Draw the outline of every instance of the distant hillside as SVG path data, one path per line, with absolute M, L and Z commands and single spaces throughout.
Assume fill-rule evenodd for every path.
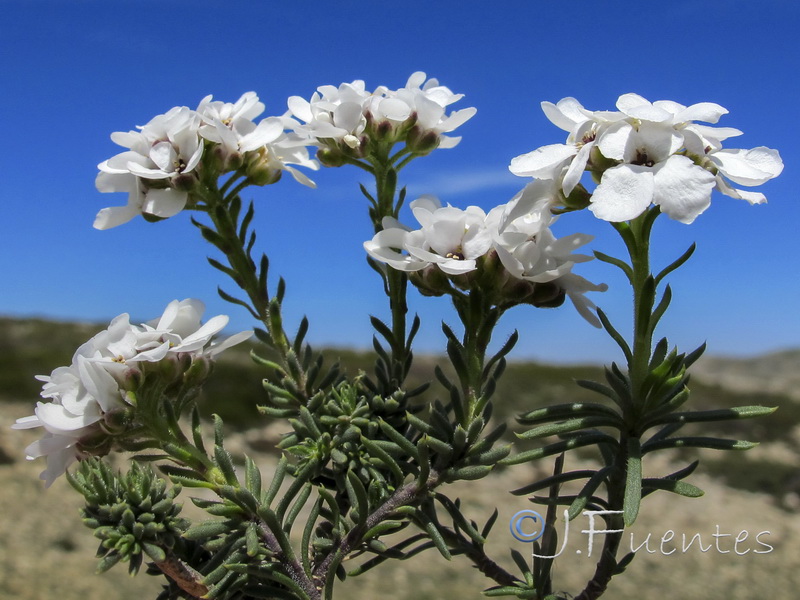
M 704 358 L 698 363 L 691 386 L 692 396 L 687 408 L 701 409 L 760 404 L 780 407 L 778 412 L 766 418 L 718 424 L 702 433 L 770 443 L 744 454 L 712 452 L 704 461 L 705 469 L 735 488 L 769 492 L 784 506 L 800 504 L 800 384 L 800 349 L 748 359 Z M 50 373 L 57 366 L 69 364 L 75 349 L 104 325 L 53 322 L 39 319 L 0 318 L 0 399 L 37 401 L 41 387 L 33 375 Z M 513 416 L 541 405 L 575 401 L 599 401 L 597 396 L 575 384 L 574 379 L 602 379 L 602 368 L 598 366 L 555 366 L 526 361 L 511 361 L 498 386 L 494 399 L 495 419 L 510 421 L 513 429 Z M 223 354 L 205 388 L 199 407 L 204 415 L 219 413 L 227 425 L 240 429 L 262 429 L 269 421 L 259 415 L 256 406 L 265 400 L 261 381 L 267 374 L 249 358 L 250 346 L 242 344 Z M 443 395 L 443 389 L 434 379 L 435 364 L 446 362 L 436 357 L 423 355 L 416 358 L 408 382 L 409 389 L 432 380 L 431 388 L 419 399 L 424 402 Z M 346 349 L 329 348 L 323 350 L 328 365 L 337 361 L 350 376 L 372 369 L 375 355 Z
M 723 387 L 745 391 L 754 391 L 761 390 L 773 393 L 786 395 L 796 400 L 800 400 L 800 349 L 794 349 L 747 358 L 719 357 L 703 357 L 694 368 L 695 375 L 705 382 L 717 384 Z

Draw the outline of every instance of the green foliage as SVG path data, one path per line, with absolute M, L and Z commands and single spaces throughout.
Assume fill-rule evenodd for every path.
M 94 530 L 94 535 L 101 541 L 97 554 L 101 559 L 98 565 L 98 572 L 106 571 L 120 561 L 128 563 L 129 572 L 134 575 L 141 566 L 144 555 L 157 562 L 163 562 L 187 527 L 189 521 L 178 516 L 182 507 L 173 500 L 180 491 L 179 485 L 168 489 L 166 481 L 156 476 L 150 468 L 134 462 L 127 473 L 115 474 L 107 464 L 98 459 L 83 460 L 73 475 L 66 475 L 72 487 L 84 496 L 86 503 L 82 511 L 84 525 Z

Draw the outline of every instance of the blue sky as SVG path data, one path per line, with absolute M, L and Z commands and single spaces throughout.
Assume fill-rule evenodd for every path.
M 756 207 L 716 194 L 711 208 L 690 227 L 662 218 L 656 228 L 655 262 L 662 265 L 697 240 L 697 256 L 671 278 L 676 298 L 660 332 L 687 350 L 707 340 L 713 354 L 748 355 L 800 345 L 800 321 L 795 314 L 800 295 L 795 239 L 800 215 L 793 180 L 798 171 L 797 126 L 799 48 L 796 39 L 800 8 L 792 1 L 673 1 L 668 3 L 575 1 L 497 2 L 226 2 L 162 0 L 0 0 L 0 98 L 7 114 L 0 197 L 6 208 L 0 229 L 0 314 L 105 321 L 124 311 L 141 320 L 152 318 L 173 298 L 198 297 L 207 302 L 209 315 L 230 313 L 234 330 L 251 327 L 246 314 L 216 297 L 216 285 L 231 289 L 203 260 L 210 251 L 184 214 L 155 225 L 139 219 L 114 230 L 98 232 L 90 227 L 98 209 L 126 202 L 123 194 L 100 194 L 93 188 L 97 164 L 121 150 L 109 140 L 110 132 L 129 129 L 176 105 L 195 106 L 207 93 L 228 102 L 253 89 L 267 106 L 266 115 L 283 113 L 288 95 L 310 96 L 317 86 L 364 78 L 368 87 L 401 87 L 412 72 L 422 69 L 465 97 L 456 107 L 477 106 L 478 114 L 460 129 L 462 144 L 416 161 L 401 174 L 411 196 L 429 192 L 459 207 L 476 204 L 488 209 L 511 198 L 526 182 L 507 172 L 509 159 L 542 145 L 563 142 L 564 134 L 544 117 L 538 103 L 573 95 L 590 109 L 612 109 L 618 95 L 628 92 L 685 103 L 715 101 L 731 111 L 719 123 L 746 132 L 729 146 L 778 148 L 787 167 L 779 178 L 761 187 L 770 204 Z M 310 191 L 286 178 L 275 186 L 246 192 L 256 201 L 260 248 L 270 255 L 274 271 L 288 280 L 287 315 L 295 324 L 304 312 L 311 319 L 311 341 L 368 348 L 371 334 L 367 314 L 387 315 L 378 282 L 365 263 L 362 242 L 372 236 L 365 203 L 356 185 L 365 178 L 355 170 L 331 169 L 314 174 L 319 189 Z M 516 327 L 523 334 L 515 355 L 557 362 L 618 360 L 612 343 L 566 306 L 553 310 L 514 309 L 501 322 L 498 341 Z M 592 280 L 608 282 L 610 291 L 592 296 L 623 331 L 629 329 L 630 293 L 613 268 L 595 261 L 577 271 Z M 612 228 L 584 213 L 564 216 L 553 229 L 558 236 L 581 230 L 596 236 L 591 248 L 612 254 L 621 251 Z M 420 350 L 441 350 L 440 321 L 453 319 L 445 300 L 414 297 L 411 305 L 424 319 Z

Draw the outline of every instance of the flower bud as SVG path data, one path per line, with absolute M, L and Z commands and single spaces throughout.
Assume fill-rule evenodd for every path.
M 172 382 L 180 380 L 185 372 L 191 367 L 191 354 L 182 352 L 177 354 L 172 353 L 157 363 L 158 372 L 166 382 Z
M 406 139 L 406 146 L 413 154 L 420 155 L 424 155 L 428 154 L 438 147 L 439 143 L 439 137 L 437 133 L 433 131 L 423 131 L 419 126 L 413 126 L 408 132 Z
M 239 152 L 233 152 L 228 154 L 225 160 L 224 165 L 224 172 L 228 172 L 235 171 L 239 169 L 243 166 L 244 162 L 244 156 Z
M 566 295 L 565 291 L 552 281 L 545 283 L 535 283 L 532 295 L 528 300 L 529 303 L 538 308 L 553 308 L 561 306 L 564 303 Z
M 175 190 L 182 191 L 191 192 L 197 183 L 197 177 L 195 172 L 188 173 L 181 173 L 172 178 L 171 185 Z
M 375 128 L 375 139 L 378 141 L 393 141 L 394 127 L 392 123 L 387 120 L 379 122 Z
M 515 303 L 526 303 L 533 293 L 534 289 L 534 284 L 528 281 L 511 277 L 510 277 L 506 284 L 502 290 L 502 294 L 505 300 Z
M 409 281 L 416 286 L 422 295 L 429 296 L 441 296 L 447 293 L 451 290 L 451 284 L 448 276 L 437 267 L 433 265 L 430 265 L 421 270 L 409 273 Z
M 200 387 L 213 370 L 214 363 L 209 357 L 199 356 L 194 359 L 191 365 L 185 373 L 184 376 L 184 384 L 188 387 Z
M 123 372 L 121 385 L 122 389 L 128 391 L 135 391 L 140 388 L 144 380 L 144 375 L 140 369 L 135 367 L 129 367 Z
M 127 408 L 119 408 L 108 411 L 104 414 L 103 419 L 100 424 L 104 431 L 111 435 L 123 433 L 127 429 L 133 418 L 134 410 Z
M 266 147 L 262 147 L 257 150 L 247 153 L 245 161 L 245 173 L 249 180 L 255 185 L 261 186 L 273 184 L 280 180 L 282 172 L 270 165 L 269 156 L 269 151 Z
M 75 446 L 76 451 L 81 458 L 87 458 L 91 456 L 105 456 L 111 451 L 112 445 L 112 438 L 100 429 L 98 429 L 79 439 Z
M 226 154 L 224 148 L 219 144 L 206 141 L 206 144 L 202 161 L 202 165 L 205 172 L 212 173 L 221 173 L 225 171 Z
M 562 195 L 564 207 L 569 210 L 581 210 L 586 208 L 590 205 L 591 199 L 591 195 L 582 184 L 578 184 L 568 196 L 564 197 Z
M 345 164 L 345 155 L 337 148 L 319 148 L 316 153 L 316 158 L 323 166 L 330 167 L 339 167 Z

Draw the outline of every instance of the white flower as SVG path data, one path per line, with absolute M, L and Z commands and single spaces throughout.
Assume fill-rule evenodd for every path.
M 48 486 L 73 462 L 85 456 L 80 447 L 82 440 L 104 435 L 101 423 L 106 413 L 128 407 L 126 373 L 144 363 L 156 363 L 178 353 L 188 353 L 197 358 L 212 358 L 223 350 L 249 338 L 253 332 L 247 331 L 231 336 L 219 344 L 212 343 L 212 338 L 224 328 L 228 321 L 228 316 L 220 315 L 201 325 L 204 304 L 197 299 L 170 302 L 161 317 L 141 326 L 132 325 L 126 313 L 112 320 L 108 327 L 77 348 L 70 366 L 59 367 L 48 376 L 36 376 L 44 384 L 40 395 L 50 402 L 38 402 L 34 415 L 20 419 L 12 427 L 16 429 L 43 427 L 46 432 L 43 438 L 27 447 L 26 452 L 29 460 L 45 456 L 48 465 L 41 476 Z
M 188 200 L 188 192 L 172 187 L 178 177 L 192 174 L 200 162 L 204 146 L 199 134 L 200 119 L 196 112 L 184 107 L 175 107 L 165 114 L 157 116 L 137 131 L 112 133 L 111 139 L 119 145 L 130 149 L 99 164 L 100 173 L 95 181 L 99 192 L 128 192 L 128 206 L 105 208 L 98 213 L 94 225 L 97 229 L 106 229 L 120 225 L 140 214 L 152 215 L 161 218 L 171 217 L 183 210 Z
M 636 127 L 627 122 L 618 122 L 608 129 L 598 143 L 598 147 L 604 156 L 622 163 L 605 171 L 591 199 L 590 210 L 599 218 L 609 221 L 625 221 L 635 218 L 647 209 L 651 203 L 659 205 L 662 211 L 674 219 L 689 224 L 710 205 L 712 190 L 715 184 L 715 177 L 709 171 L 697 165 L 688 157 L 676 154 L 683 146 L 683 135 L 669 124 L 643 121 Z
M 437 197 L 423 196 L 409 204 L 412 212 L 422 226 L 419 230 L 409 231 L 394 220 L 384 220 L 384 229 L 363 246 L 374 259 L 390 264 L 395 269 L 406 271 L 418 271 L 433 263 L 446 274 L 454 275 L 466 273 L 477 269 L 477 259 L 485 254 L 492 247 L 492 233 L 486 226 L 486 215 L 480 207 L 470 206 L 465 211 L 451 206 L 442 207 Z
M 600 219 L 618 222 L 636 218 L 652 204 L 659 205 L 662 211 L 675 220 L 688 224 L 709 207 L 713 188 L 727 195 L 757 204 L 766 201 L 762 194 L 733 189 L 725 178 L 741 185 L 758 185 L 778 175 L 784 166 L 777 152 L 764 147 L 751 150 L 730 150 L 721 148 L 723 140 L 742 134 L 739 130 L 695 123 L 699 121 L 714 124 L 729 111 L 715 103 L 700 103 L 689 106 L 670 101 L 650 102 L 637 94 L 623 94 L 617 101 L 618 112 L 590 112 L 572 98 L 566 98 L 555 105 L 543 103 L 544 112 L 554 124 L 570 132 L 567 143 L 546 146 L 512 160 L 510 169 L 518 175 L 557 180 L 561 178 L 564 195 L 569 195 L 587 168 L 600 180 L 591 198 L 590 210 Z M 595 148 L 602 156 L 593 162 L 592 152 Z M 610 167 L 600 159 L 611 161 Z
M 296 127 L 296 131 L 304 133 L 318 140 L 327 139 L 341 140 L 346 136 L 359 136 L 367 125 L 363 109 L 371 94 L 365 90 L 365 81 L 357 80 L 350 83 L 342 83 L 338 88 L 330 85 L 320 86 L 308 101 L 298 96 L 293 96 L 288 99 L 288 107 L 293 116 L 305 123 Z
M 590 242 L 594 236 L 577 233 L 556 240 L 549 226 L 557 220 L 550 211 L 548 198 L 539 196 L 541 182 L 534 182 L 521 191 L 506 205 L 497 207 L 490 212 L 490 218 L 498 219 L 500 224 L 494 238 L 494 247 L 505 269 L 515 278 L 538 283 L 550 282 L 570 272 L 574 264 L 593 260 L 590 256 L 571 253 L 576 249 Z M 517 210 L 519 204 L 527 208 L 521 215 Z
M 119 145 L 131 149 L 103 162 L 97 167 L 102 171 L 110 173 L 130 173 L 146 179 L 169 179 L 183 173 L 190 173 L 199 163 L 204 148 L 199 135 L 200 118 L 197 113 L 186 107 L 175 107 L 166 113 L 155 117 L 138 131 L 118 132 L 112 134 L 111 139 Z
M 418 136 L 433 134 L 439 148 L 449 148 L 455 146 L 461 138 L 453 138 L 443 135 L 456 129 L 476 113 L 476 108 L 468 108 L 447 113 L 447 107 L 464 96 L 454 93 L 435 79 L 426 80 L 425 72 L 416 72 L 410 76 L 405 87 L 395 90 L 380 85 L 374 92 L 367 92 L 364 81 L 358 80 L 335 87 L 328 85 L 319 87 L 309 101 L 297 96 L 289 97 L 288 106 L 293 116 L 305 123 L 295 128 L 297 132 L 315 139 L 317 144 L 324 145 L 326 140 L 338 141 L 351 149 L 359 148 L 370 124 L 378 129 L 382 123 L 388 123 L 390 132 L 400 130 L 403 125 L 410 123 L 416 127 Z
M 512 159 L 509 170 L 516 175 L 534 177 L 540 179 L 553 179 L 562 174 L 563 167 L 568 164 L 568 169 L 563 173 L 562 186 L 565 195 L 569 195 L 578 183 L 586 166 L 597 139 L 610 125 L 624 118 L 624 114 L 617 112 L 595 111 L 586 110 L 575 98 L 567 97 L 554 104 L 546 101 L 541 103 L 542 109 L 549 120 L 558 127 L 569 132 L 566 144 L 556 144 L 545 146 Z
M 395 91 L 380 86 L 375 94 L 379 92 L 384 96 L 376 102 L 373 94 L 370 110 L 374 121 L 388 120 L 397 126 L 413 116 L 416 117 L 416 126 L 420 128 L 422 136 L 430 131 L 438 136 L 438 148 L 451 148 L 458 144 L 460 137 L 448 137 L 441 134 L 453 131 L 475 115 L 478 109 L 472 107 L 454 111 L 450 115 L 445 114 L 447 107 L 463 98 L 463 94 L 455 94 L 448 88 L 439 84 L 436 78 L 426 79 L 425 72 L 415 72 L 409 77 L 406 86 Z
M 285 129 L 293 129 L 298 123 L 287 117 L 267 117 L 257 124 L 253 121 L 266 109 L 254 92 L 246 92 L 236 103 L 226 103 L 219 101 L 212 101 L 211 95 L 204 98 L 198 107 L 197 112 L 202 120 L 199 129 L 200 137 L 220 145 L 223 157 L 254 152 L 258 158 L 247 160 L 251 166 L 277 171 L 284 170 L 290 172 L 297 181 L 310 187 L 315 187 L 314 182 L 300 172 L 287 165 L 294 164 L 313 169 L 318 169 L 318 163 L 310 159 L 305 145 L 308 141 L 293 134 L 286 133 Z

